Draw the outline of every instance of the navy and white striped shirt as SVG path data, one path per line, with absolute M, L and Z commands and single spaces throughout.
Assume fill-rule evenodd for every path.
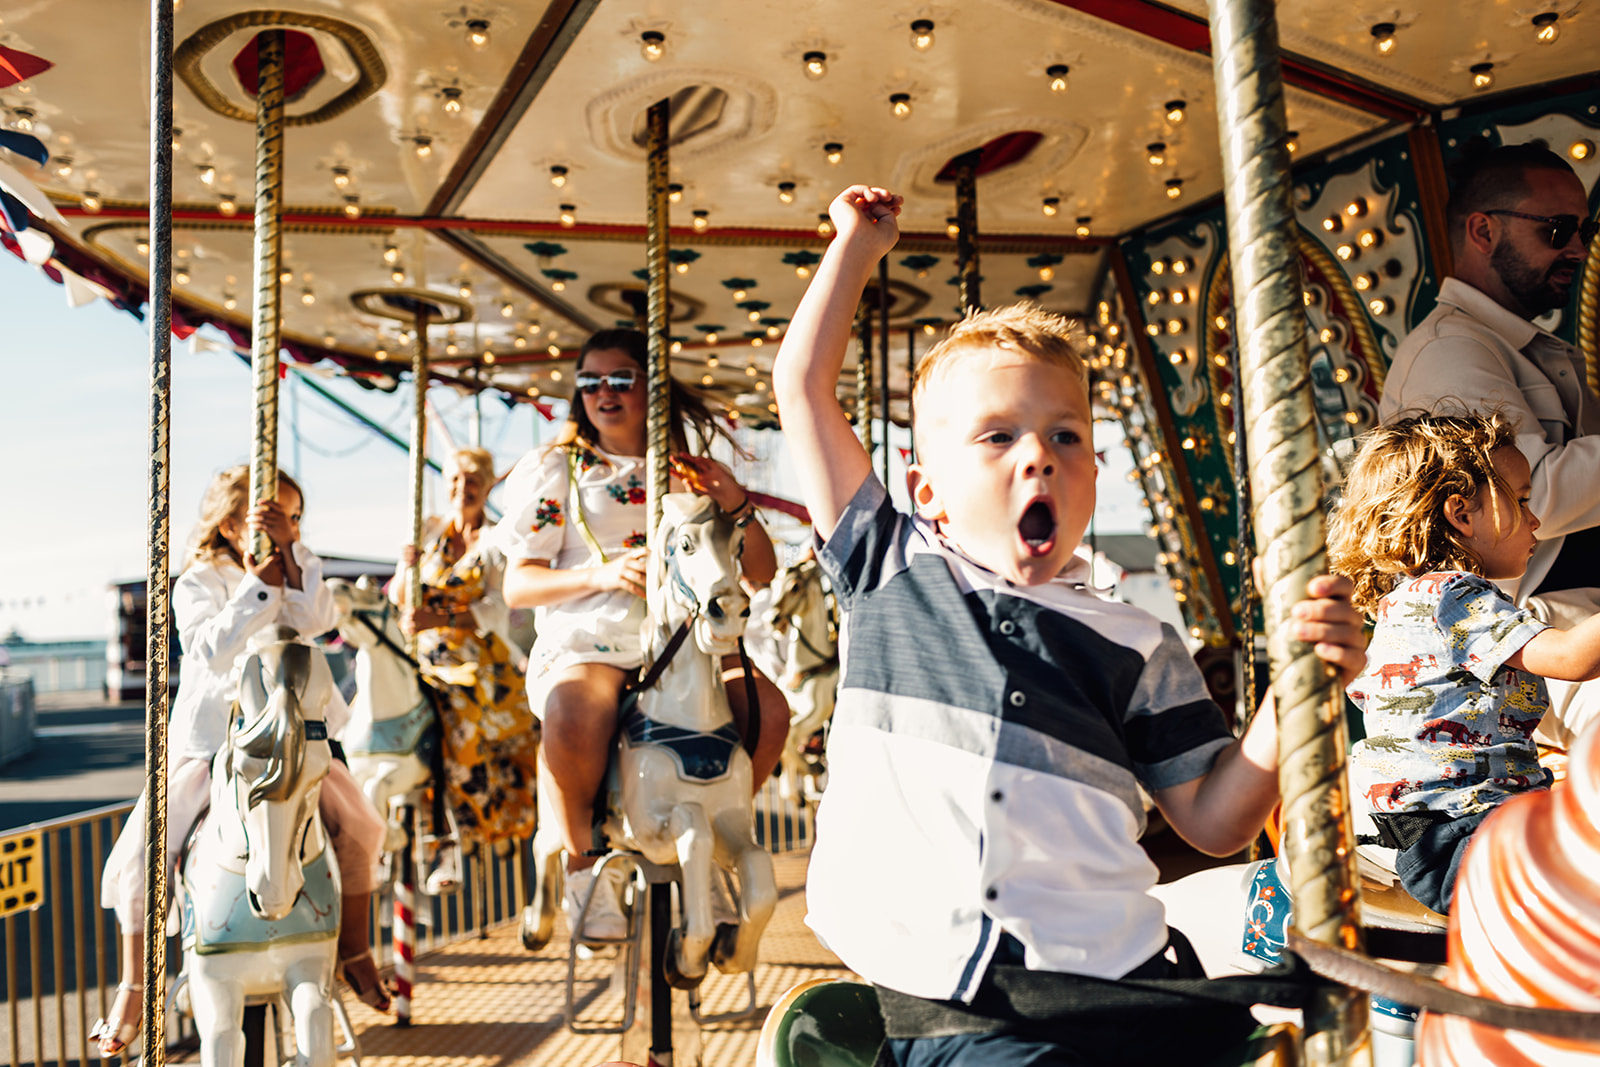
M 1004 929 L 1023 941 L 1031 968 L 1118 978 L 1157 953 L 1167 941 L 1164 909 L 1149 893 L 1158 873 L 1136 841 L 1145 821 L 1137 784 L 1155 791 L 1203 776 L 1232 736 L 1178 634 L 1139 608 L 1099 598 L 1084 583 L 1089 571 L 1081 557 L 1062 577 L 1041 586 L 1015 586 L 966 558 L 923 521 L 895 512 L 880 482 L 868 476 L 819 554 L 846 614 L 847 651 L 828 749 L 829 776 L 808 876 L 808 922 L 846 965 L 869 980 L 921 998 L 970 1000 Z

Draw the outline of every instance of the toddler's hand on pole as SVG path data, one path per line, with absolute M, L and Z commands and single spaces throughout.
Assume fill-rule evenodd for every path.
M 1361 674 L 1366 662 L 1366 640 L 1363 617 L 1350 602 L 1354 587 L 1346 577 L 1333 575 L 1318 575 L 1307 583 L 1307 597 L 1292 607 L 1294 638 L 1313 644 L 1316 655 L 1338 671 L 1341 685 L 1347 685 Z
M 841 192 L 830 205 L 829 212 L 840 241 L 849 247 L 858 248 L 877 259 L 893 248 L 899 239 L 898 217 L 902 209 L 903 198 L 885 189 L 863 185 L 853 185 Z

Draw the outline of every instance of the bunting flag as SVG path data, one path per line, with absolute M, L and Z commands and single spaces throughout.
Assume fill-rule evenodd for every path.
M 4 46 L 0 44 L 0 89 L 7 88 L 52 68 L 55 64 L 37 56 Z
M 34 162 L 43 168 L 49 161 L 49 150 L 42 140 L 29 134 L 14 130 L 0 129 L 0 146 Z
M 14 168 L 0 161 L 0 194 L 8 194 L 39 218 L 65 228 L 69 228 L 66 220 L 42 192 Z M 26 212 L 22 212 L 22 225 L 11 220 L 12 204 L 6 204 L 6 215 L 13 229 L 20 231 L 27 228 Z
M 29 213 L 24 203 L 0 186 L 0 215 L 9 230 L 19 234 L 29 229 L 31 222 Z M 16 242 L 8 242 L 8 248 Z M 17 254 L 22 255 L 21 250 L 17 249 Z
M 51 260 L 55 249 L 55 242 L 50 236 L 35 229 L 17 230 L 16 236 L 25 261 L 36 266 L 43 266 Z

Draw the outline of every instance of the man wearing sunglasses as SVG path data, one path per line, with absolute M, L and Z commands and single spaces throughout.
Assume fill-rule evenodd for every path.
M 1510 591 L 1543 619 L 1566 629 L 1600 610 L 1600 401 L 1589 387 L 1582 353 L 1537 323 L 1556 329 L 1575 311 L 1572 300 L 1597 230 L 1584 186 L 1567 162 L 1539 141 L 1471 151 L 1454 173 L 1447 214 L 1455 272 L 1442 281 L 1436 309 L 1400 344 L 1385 383 L 1379 411 L 1385 421 L 1408 409 L 1500 409 L 1518 424 L 1517 444 L 1532 468 L 1530 509 L 1540 517 L 1539 544 L 1523 578 Z M 1600 712 L 1600 682 L 1579 684 L 1547 681 L 1553 705 L 1539 736 L 1566 747 L 1581 727 Z

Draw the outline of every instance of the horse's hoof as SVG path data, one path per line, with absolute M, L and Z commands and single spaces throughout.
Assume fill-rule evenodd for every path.
M 525 949 L 531 952 L 538 952 L 548 945 L 553 936 L 554 922 L 554 913 L 542 914 L 536 905 L 529 904 L 522 909 L 519 927 L 521 940 Z
M 705 979 L 706 973 L 691 977 L 684 974 L 679 967 L 682 940 L 680 929 L 674 928 L 669 934 L 663 963 L 664 977 L 668 985 L 675 989 L 690 991 L 697 989 Z
M 738 947 L 739 926 L 736 924 L 718 923 L 710 948 L 710 959 L 722 973 L 728 973 L 728 963 L 733 959 Z

